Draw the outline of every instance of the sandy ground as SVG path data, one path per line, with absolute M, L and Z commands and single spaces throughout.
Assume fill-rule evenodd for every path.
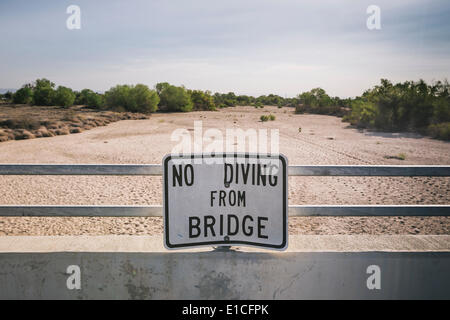
M 349 128 L 338 117 L 313 115 L 295 115 L 290 108 L 267 107 L 260 109 L 249 107 L 236 107 L 213 112 L 196 112 L 184 114 L 153 114 L 149 120 L 121 121 L 78 134 L 20 141 L 11 141 L 0 143 L 0 163 L 161 163 L 161 158 L 177 144 L 169 139 L 174 129 L 183 128 L 192 131 L 195 120 L 203 120 L 203 131 L 209 128 L 219 128 L 225 135 L 226 128 L 259 129 L 280 129 L 280 151 L 287 156 L 291 164 L 450 164 L 450 144 L 412 134 L 380 133 Z M 101 204 L 140 205 L 162 203 L 162 182 L 160 177 L 14 176 L 0 176 L 0 204 Z M 326 177 L 289 177 L 289 204 L 450 204 L 450 178 Z M 29 218 L 19 217 L 15 218 L 0 218 L 0 235 L 75 235 L 132 234 L 149 235 L 162 233 L 162 218 Z M 383 217 L 343 218 L 306 217 L 302 218 L 289 218 L 290 234 L 450 234 L 450 218 L 436 217 Z M 258 117 L 269 112 L 277 116 L 275 121 L 260 122 Z M 402 153 L 406 155 L 406 160 L 386 159 L 385 156 L 394 156 Z

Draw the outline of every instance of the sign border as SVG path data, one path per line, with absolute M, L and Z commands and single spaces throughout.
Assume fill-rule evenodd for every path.
M 282 251 L 287 249 L 288 245 L 288 210 L 287 200 L 288 177 L 287 175 L 288 163 L 287 157 L 280 153 L 276 155 L 282 163 L 283 170 L 282 174 L 283 180 L 283 211 L 282 215 L 283 223 L 283 239 L 281 244 L 277 245 L 267 244 L 263 244 L 255 242 L 235 240 L 225 241 L 224 240 L 199 242 L 191 244 L 171 244 L 169 240 L 169 230 L 168 187 L 168 164 L 171 159 L 185 159 L 190 157 L 191 159 L 200 158 L 209 158 L 220 157 L 224 158 L 228 157 L 241 158 L 252 158 L 261 159 L 274 158 L 273 156 L 260 154 L 244 153 L 221 153 L 217 154 L 199 154 L 177 155 L 168 154 L 163 159 L 163 180 L 164 190 L 163 194 L 164 198 L 164 245 L 168 250 L 177 249 L 210 246 L 219 246 L 224 245 L 228 246 L 237 245 L 242 245 L 262 248 L 267 248 Z

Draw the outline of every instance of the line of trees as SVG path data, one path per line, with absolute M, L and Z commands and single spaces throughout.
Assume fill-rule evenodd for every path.
M 85 105 L 92 108 L 134 112 L 150 113 L 158 110 L 169 112 L 187 112 L 201 110 L 213 111 L 220 108 L 244 105 L 259 107 L 270 105 L 295 107 L 296 113 L 310 113 L 340 116 L 346 121 L 358 127 L 392 131 L 415 131 L 441 139 L 450 140 L 450 85 L 446 80 L 434 82 L 430 85 L 422 80 L 394 84 L 388 80 L 382 79 L 380 84 L 364 92 L 360 97 L 343 99 L 329 96 L 323 88 L 315 88 L 291 98 L 286 98 L 273 94 L 259 96 L 237 95 L 233 92 L 212 94 L 210 91 L 190 90 L 182 86 L 175 86 L 165 82 L 159 83 L 152 89 L 143 84 L 131 85 L 117 85 L 103 94 L 87 89 L 75 91 L 63 86 L 56 87 L 54 83 L 46 79 L 39 79 L 34 82 L 25 85 L 13 94 L 9 92 L 3 95 L 3 99 L 10 100 L 18 104 L 28 104 L 48 106 L 53 105 L 68 107 L 72 105 Z
M 85 105 L 92 108 L 103 109 L 109 108 L 120 111 L 124 111 L 150 113 L 158 110 L 170 112 L 186 112 L 202 110 L 213 111 L 219 108 L 232 107 L 239 105 L 247 105 L 259 107 L 266 105 L 273 105 L 282 106 L 292 103 L 292 99 L 285 99 L 280 96 L 272 94 L 265 96 L 255 97 L 244 95 L 237 95 L 233 92 L 212 94 L 210 91 L 194 90 L 187 89 L 183 86 L 175 86 L 166 82 L 158 83 L 153 90 L 144 84 L 130 85 L 118 85 L 111 88 L 103 94 L 87 89 L 76 91 L 66 87 L 60 86 L 56 88 L 54 83 L 45 78 L 26 84 L 14 93 L 7 93 L 2 97 L 7 100 L 11 100 L 16 104 L 27 104 L 45 106 L 55 105 L 65 107 L 76 105 Z
M 328 115 L 343 116 L 347 113 L 348 109 L 345 107 L 348 101 L 340 99 L 339 97 L 332 97 L 328 95 L 324 89 L 320 88 L 315 88 L 309 91 L 299 94 L 294 102 L 297 113 L 301 114 L 306 113 L 323 114 Z
M 381 79 L 380 84 L 366 91 L 362 95 L 355 98 L 341 99 L 337 97 L 330 97 L 322 88 L 316 88 L 298 95 L 290 104 L 295 107 L 297 113 L 309 113 L 333 115 L 343 117 L 343 121 L 349 122 L 360 128 L 368 128 L 386 131 L 402 131 L 417 132 L 444 140 L 450 140 L 450 86 L 447 80 L 434 82 L 428 85 L 424 80 L 414 81 L 408 81 L 394 84 L 386 79 Z
M 342 119 L 358 127 L 371 128 L 390 131 L 411 131 L 418 132 L 429 135 L 433 137 L 445 140 L 450 140 L 450 85 L 446 80 L 434 82 L 430 85 L 422 80 L 416 82 L 412 81 L 408 81 L 394 84 L 388 80 L 382 79 L 380 84 L 364 92 L 362 96 L 355 98 L 350 101 L 350 112 Z
M 72 89 L 62 86 L 58 86 L 56 89 L 54 83 L 47 79 L 43 78 L 44 79 L 37 79 L 35 82 L 26 84 L 14 93 L 9 96 L 15 104 L 27 104 L 43 106 L 53 106 L 53 105 L 65 107 L 69 107 L 75 104 L 86 105 L 95 108 L 100 108 L 104 106 L 104 101 L 103 96 L 88 89 L 85 89 L 80 92 L 74 91 Z
M 158 110 L 170 112 L 187 112 L 195 110 L 207 110 L 212 111 L 224 107 L 235 106 L 239 103 L 237 97 L 234 93 L 223 94 L 217 93 L 213 95 L 210 91 L 193 90 L 189 90 L 182 86 L 175 86 L 165 82 L 157 84 L 153 90 L 144 84 L 130 85 L 118 85 L 111 88 L 103 94 L 87 89 L 76 91 L 63 86 L 56 87 L 54 83 L 47 79 L 42 78 L 32 83 L 26 84 L 14 93 L 8 92 L 1 96 L 4 100 L 11 101 L 16 104 L 26 104 L 44 106 L 54 106 L 69 107 L 73 105 L 84 105 L 91 108 L 102 109 L 113 109 L 119 111 L 150 113 Z
M 55 88 L 55 84 L 49 80 L 45 79 L 39 79 L 32 83 L 26 84 L 13 94 L 13 102 L 17 104 L 30 104 L 46 106 L 54 105 L 58 105 L 66 107 L 73 105 L 76 97 L 75 93 L 69 88 L 62 86 Z

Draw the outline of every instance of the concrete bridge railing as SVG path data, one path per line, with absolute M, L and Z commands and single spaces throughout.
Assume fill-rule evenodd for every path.
M 207 249 L 193 249 L 170 253 L 162 248 L 162 239 L 155 237 L 0 237 L 0 298 L 63 299 L 95 298 L 214 299 L 248 299 L 395 298 L 450 298 L 450 235 L 438 236 L 292 236 L 287 252 L 271 252 L 260 249 L 238 248 L 228 253 Z M 357 206 L 307 205 L 290 205 L 289 216 L 450 216 L 450 205 Z M 44 206 L 0 205 L 0 216 L 102 216 L 123 217 L 162 216 L 162 206 Z M 162 175 L 161 165 L 67 165 L 1 164 L 0 175 Z M 289 175 L 305 176 L 450 176 L 450 166 L 289 166 Z

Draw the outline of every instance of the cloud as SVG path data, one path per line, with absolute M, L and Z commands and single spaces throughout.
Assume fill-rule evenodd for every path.
M 118 83 L 144 83 L 152 85 L 162 80 L 195 88 L 251 94 L 266 94 L 272 92 L 284 95 L 293 95 L 317 86 L 323 87 L 333 95 L 354 96 L 378 82 L 381 77 L 388 77 L 395 81 L 412 80 L 422 78 L 427 80 L 443 78 L 450 73 L 449 55 L 450 43 L 448 36 L 450 5 L 447 1 L 389 1 L 383 0 L 377 1 L 381 9 L 382 30 L 369 32 L 366 27 L 366 8 L 372 1 L 353 1 L 235 0 L 223 1 L 211 0 L 95 1 L 77 0 L 82 12 L 82 30 L 70 31 L 65 28 L 67 2 L 37 1 L 30 2 L 20 1 L 3 1 L 0 5 L 0 37 L 5 44 L 0 51 L 0 87 L 17 87 L 38 77 L 48 77 L 57 82 L 78 89 L 89 87 L 98 90 L 105 90 Z

